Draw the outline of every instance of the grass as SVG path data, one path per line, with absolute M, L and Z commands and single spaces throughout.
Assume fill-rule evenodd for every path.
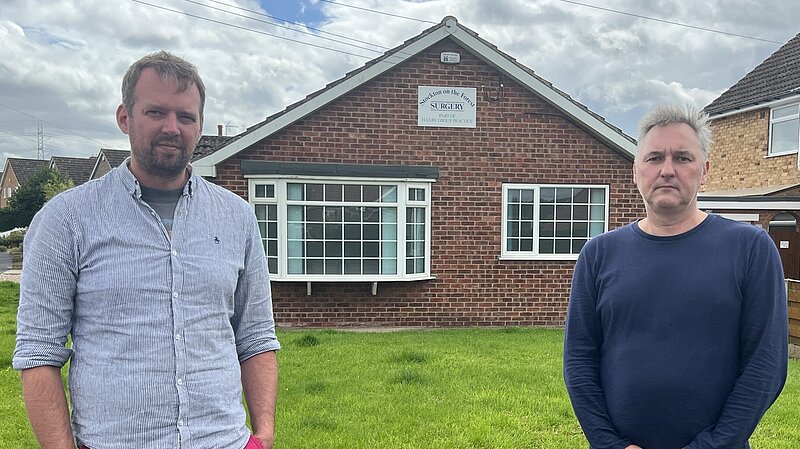
M 455 449 L 582 448 L 587 447 L 566 395 L 561 374 L 561 349 L 564 331 L 549 329 L 508 328 L 504 329 L 457 329 L 370 333 L 334 331 L 279 331 L 284 349 L 278 354 L 280 365 L 280 385 L 276 423 L 276 449 L 323 449 L 346 448 L 380 449 L 427 448 Z M 37 447 L 25 418 L 17 373 L 10 368 L 17 289 L 16 284 L 0 282 L 0 415 L 4 417 L 0 430 L 0 448 Z M 800 362 L 791 360 L 789 378 L 784 392 L 757 429 L 750 443 L 761 449 L 795 449 L 800 436 Z

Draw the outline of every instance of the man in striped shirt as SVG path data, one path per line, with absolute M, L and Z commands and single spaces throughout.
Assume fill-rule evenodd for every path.
M 276 337 L 266 259 L 252 208 L 241 198 L 193 174 L 188 163 L 202 132 L 205 87 L 193 65 L 164 51 L 144 57 L 131 66 L 122 83 L 123 100 L 116 113 L 119 128 L 130 137 L 132 155 L 126 162 L 103 177 L 56 196 L 35 217 L 26 236 L 14 365 L 21 373 L 25 402 L 33 431 L 43 449 L 115 449 L 139 447 L 210 449 L 272 448 L 277 381 L 276 351 L 280 346 Z M 59 371 L 69 360 L 69 411 Z M 243 393 L 250 413 L 252 432 L 246 427 Z

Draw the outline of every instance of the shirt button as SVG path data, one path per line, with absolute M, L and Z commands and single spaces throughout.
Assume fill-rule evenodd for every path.
M 178 425 L 181 426 L 183 425 L 183 420 L 181 419 L 178 420 Z
M 181 378 L 178 378 L 176 384 L 177 382 L 177 386 L 178 384 L 179 386 L 183 384 L 183 382 Z
M 175 340 L 177 341 L 181 340 L 181 336 L 180 334 L 176 334 L 175 336 Z
M 177 256 L 177 251 L 175 250 L 173 250 L 172 253 L 173 256 Z
M 172 294 L 173 298 L 178 298 L 179 295 L 178 292 L 173 292 Z

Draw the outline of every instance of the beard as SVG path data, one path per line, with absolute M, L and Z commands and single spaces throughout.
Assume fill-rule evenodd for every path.
M 162 138 L 153 139 L 148 147 L 134 151 L 137 161 L 142 168 L 151 176 L 168 179 L 176 178 L 184 172 L 190 160 L 194 148 L 188 149 L 179 138 Z M 179 150 L 164 154 L 158 149 L 159 145 L 166 145 L 173 146 Z

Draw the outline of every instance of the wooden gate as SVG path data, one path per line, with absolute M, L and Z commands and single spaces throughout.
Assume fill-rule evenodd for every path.
M 771 227 L 769 233 L 778 248 L 782 262 L 785 278 L 800 280 L 800 234 L 792 227 Z

